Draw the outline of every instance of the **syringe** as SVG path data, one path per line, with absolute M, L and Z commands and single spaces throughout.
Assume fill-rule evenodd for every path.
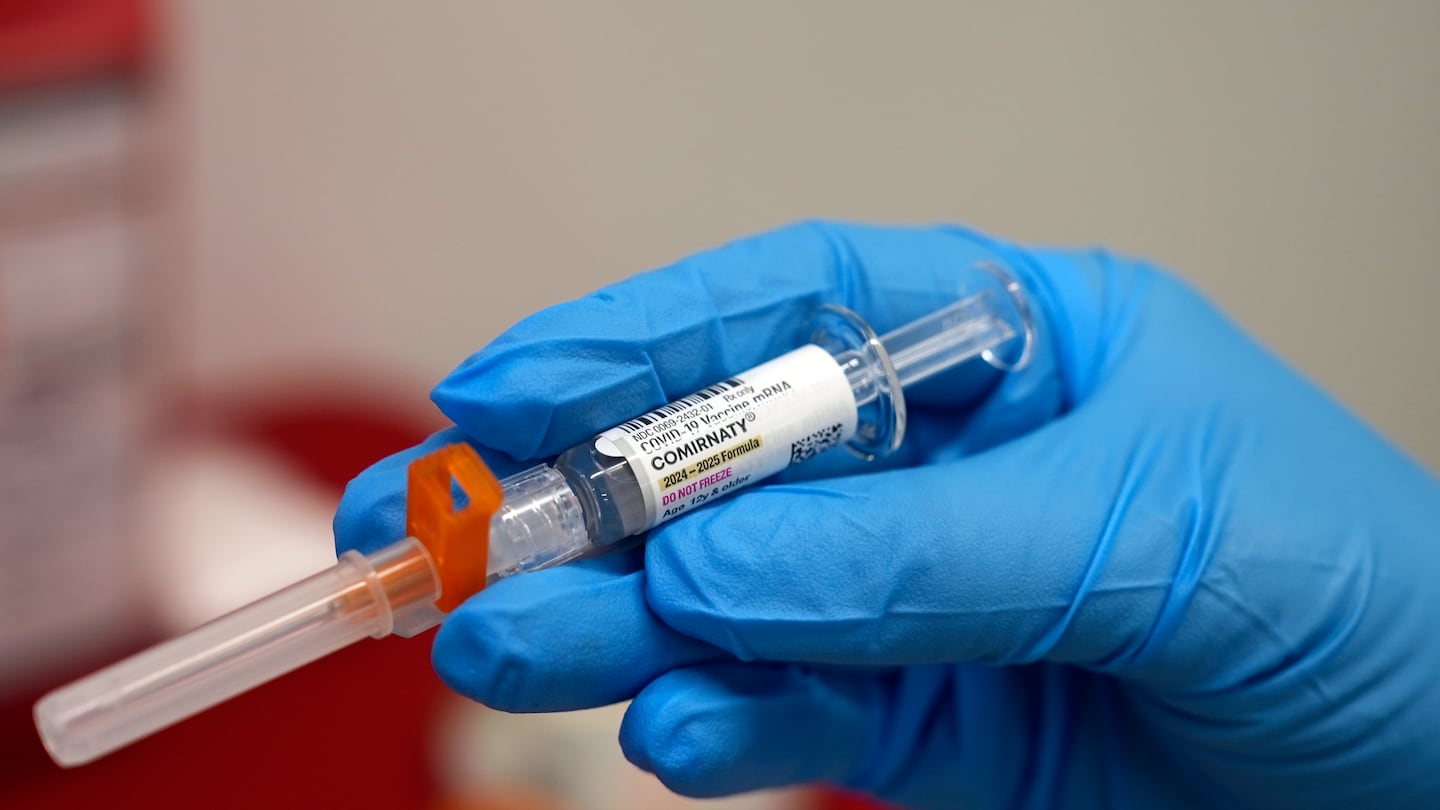
M 89 762 L 365 637 L 413 636 L 440 623 L 449 610 L 498 579 L 610 551 L 650 528 L 763 479 L 838 444 L 869 460 L 899 448 L 906 430 L 905 388 L 977 357 L 1005 372 L 1027 364 L 1035 335 L 1021 285 L 1001 269 L 988 265 L 968 277 L 956 303 L 879 337 L 859 315 L 838 306 L 822 307 L 809 344 L 605 431 L 545 463 L 497 482 L 469 445 L 454 445 L 414 462 L 409 470 L 407 538 L 367 556 L 348 550 L 333 567 L 198 628 L 56 690 L 38 701 L 33 714 L 41 737 L 55 762 L 67 767 Z M 464 493 L 461 506 L 454 502 L 456 488 Z

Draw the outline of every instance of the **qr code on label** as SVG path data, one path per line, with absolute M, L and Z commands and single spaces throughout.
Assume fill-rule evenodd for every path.
M 790 463 L 795 464 L 805 461 L 837 444 L 841 438 L 842 425 L 838 423 L 815 432 L 793 443 L 791 447 Z

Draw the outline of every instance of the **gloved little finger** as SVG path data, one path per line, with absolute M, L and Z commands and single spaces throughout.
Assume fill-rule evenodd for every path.
M 709 798 L 766 788 L 819 783 L 842 785 L 901 802 L 907 807 L 1012 806 L 1026 785 L 1027 769 L 1048 772 L 1050 752 L 1036 751 L 1045 713 L 1063 711 L 1051 673 L 943 666 L 874 671 L 786 664 L 724 662 L 678 669 L 656 679 L 629 705 L 620 730 L 621 747 L 630 762 L 655 775 L 673 791 L 690 797 Z
M 620 731 L 620 744 L 627 758 L 638 767 L 656 775 L 670 790 L 689 797 L 706 798 L 809 782 L 845 782 L 860 770 L 869 753 L 870 690 L 878 687 L 865 677 L 825 674 L 792 665 L 721 663 L 673 670 L 650 683 L 628 707 Z

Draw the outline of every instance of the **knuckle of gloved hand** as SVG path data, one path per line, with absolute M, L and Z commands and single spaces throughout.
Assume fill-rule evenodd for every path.
M 1105 267 L 1107 284 L 1112 286 L 1120 299 L 1139 302 L 1152 309 L 1216 309 L 1203 292 L 1180 274 L 1170 268 L 1146 258 L 1102 252 L 1100 255 Z
M 442 624 L 433 648 L 432 663 L 437 674 L 449 688 L 459 694 L 500 711 L 516 712 L 529 711 L 534 693 L 546 689 L 543 675 L 535 665 L 528 640 L 506 629 L 514 625 L 456 616 Z
M 632 764 L 654 775 L 672 792 L 692 798 L 714 798 L 728 793 L 722 786 L 727 760 L 717 748 L 725 743 L 707 730 L 711 724 L 678 694 L 658 700 L 637 700 L 626 714 L 620 737 L 623 754 Z

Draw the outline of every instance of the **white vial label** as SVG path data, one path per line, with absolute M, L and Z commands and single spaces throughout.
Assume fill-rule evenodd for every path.
M 599 451 L 626 459 L 640 483 L 647 513 L 647 527 L 652 527 L 739 488 L 758 481 L 851 438 L 856 431 L 857 405 L 844 371 L 824 348 L 808 345 L 601 433 L 595 440 Z

